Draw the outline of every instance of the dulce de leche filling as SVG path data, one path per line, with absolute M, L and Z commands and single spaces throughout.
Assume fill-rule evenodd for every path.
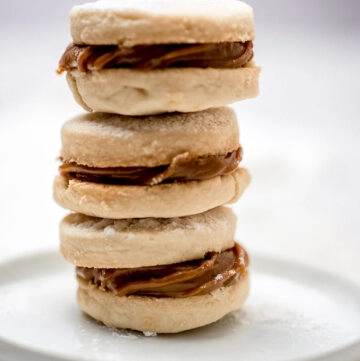
M 77 179 L 84 181 L 106 184 L 133 185 L 154 185 L 166 182 L 182 181 L 203 180 L 209 179 L 217 176 L 229 174 L 236 170 L 242 158 L 242 150 L 240 146 L 238 149 L 223 155 L 192 156 L 188 153 L 179 154 L 173 158 L 170 164 L 153 167 L 120 167 L 100 168 L 90 167 L 73 163 L 63 163 L 59 168 L 60 174 L 71 179 Z
M 219 288 L 229 286 L 239 281 L 246 275 L 249 262 L 247 252 L 236 242 L 234 247 L 220 253 L 210 252 L 202 259 L 173 264 L 136 268 L 104 269 L 76 267 L 76 271 L 77 277 L 105 291 L 111 292 L 118 296 L 128 296 L 133 295 L 159 297 L 173 297 L 180 298 L 207 294 Z
M 59 62 L 58 73 L 77 69 L 83 72 L 113 68 L 152 69 L 157 69 L 174 67 L 223 68 L 240 68 L 249 62 L 253 57 L 253 44 L 251 40 L 246 42 L 228 42 L 196 44 L 167 44 L 139 45 L 132 47 L 127 47 L 119 45 L 80 45 L 72 43 L 68 46 Z

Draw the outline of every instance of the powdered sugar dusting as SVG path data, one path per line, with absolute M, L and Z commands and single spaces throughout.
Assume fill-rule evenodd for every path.
M 106 226 L 108 227 L 105 227 L 103 232 L 105 236 L 114 236 L 116 232 L 115 233 L 115 229 L 111 226 Z
M 145 331 L 143 332 L 144 336 L 149 337 L 156 337 L 157 335 L 157 333 L 155 332 L 149 331 Z
M 87 216 L 82 214 L 71 214 L 68 218 L 70 224 L 83 231 L 98 231 L 103 232 L 104 236 L 113 236 L 118 232 L 130 232 L 137 233 L 153 231 L 171 231 L 178 232 L 184 230 L 193 230 L 199 232 L 210 232 L 221 227 L 231 227 L 233 217 L 235 217 L 230 209 L 218 208 L 199 214 L 185 217 L 163 218 L 122 219 L 105 219 Z
M 223 280 L 223 275 L 222 274 L 219 274 L 215 277 L 215 281 L 218 282 Z
M 73 7 L 73 10 L 80 11 L 98 10 L 123 12 L 125 15 L 128 11 L 133 14 L 141 14 L 146 13 L 155 15 L 159 14 L 185 16 L 193 15 L 193 16 L 206 14 L 206 16 L 227 15 L 231 15 L 235 12 L 251 12 L 251 7 L 240 1 L 230 0 L 223 0 L 220 2 L 217 0 L 174 0 L 169 1 L 165 0 L 154 0 L 150 1 L 144 0 L 124 0 L 120 1 L 110 0 L 102 0 Z

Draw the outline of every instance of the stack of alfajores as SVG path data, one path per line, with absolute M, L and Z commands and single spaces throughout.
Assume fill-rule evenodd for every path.
M 78 303 L 84 312 L 111 327 L 128 328 L 145 332 L 175 333 L 212 323 L 243 304 L 249 291 L 248 258 L 246 251 L 234 241 L 236 218 L 231 209 L 224 206 L 237 200 L 251 180 L 247 170 L 238 166 L 242 156 L 236 116 L 227 104 L 257 95 L 259 70 L 253 63 L 252 41 L 255 37 L 252 8 L 238 0 L 117 0 L 104 0 L 73 7 L 70 13 L 72 42 L 60 60 L 59 73 L 66 71 L 68 82 L 77 102 L 89 111 L 66 122 L 63 127 L 60 173 L 54 181 L 54 197 L 58 204 L 72 211 L 60 224 L 61 254 L 75 266 L 78 283 Z

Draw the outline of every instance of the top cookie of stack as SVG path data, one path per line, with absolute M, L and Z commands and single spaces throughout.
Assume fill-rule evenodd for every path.
M 87 110 L 130 115 L 143 115 L 167 112 L 192 112 L 225 105 L 244 99 L 256 96 L 258 92 L 258 77 L 260 69 L 252 63 L 252 41 L 254 37 L 254 25 L 252 8 L 244 3 L 232 0 L 173 0 L 169 1 L 159 0 L 103 0 L 73 7 L 70 14 L 71 32 L 74 42 L 68 46 L 60 62 L 59 72 L 67 71 L 67 80 L 77 102 Z

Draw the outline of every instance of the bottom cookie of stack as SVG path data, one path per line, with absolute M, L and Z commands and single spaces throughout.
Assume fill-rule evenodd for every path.
M 236 217 L 228 207 L 219 207 L 212 210 L 196 215 L 171 219 L 158 219 L 154 218 L 114 220 L 91 217 L 80 214 L 72 214 L 64 218 L 60 228 L 61 251 L 66 259 L 75 265 L 79 285 L 77 297 L 80 308 L 86 313 L 110 327 L 128 328 L 145 332 L 172 333 L 184 331 L 214 322 L 226 314 L 242 306 L 248 294 L 249 289 L 248 258 L 246 251 L 233 240 L 236 223 Z
M 205 295 L 183 298 L 136 296 L 130 296 L 120 297 L 90 285 L 84 281 L 80 281 L 77 297 L 80 308 L 89 315 L 110 327 L 127 328 L 145 332 L 168 333 L 175 333 L 203 326 L 214 322 L 221 318 L 228 313 L 241 307 L 245 301 L 247 297 L 249 289 L 249 279 L 247 275 L 243 277 L 243 279 L 231 286 L 223 287 Z

